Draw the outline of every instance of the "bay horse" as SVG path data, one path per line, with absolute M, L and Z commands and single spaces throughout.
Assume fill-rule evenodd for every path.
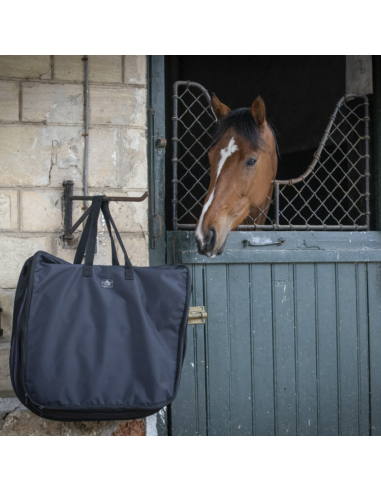
M 266 109 L 263 99 L 259 96 L 255 99 L 250 108 L 243 108 L 232 111 L 213 94 L 211 98 L 211 105 L 219 123 L 213 144 L 208 154 L 210 165 L 210 183 L 201 214 L 196 227 L 196 241 L 199 254 L 214 257 L 221 254 L 225 248 L 229 232 L 247 220 L 249 215 L 257 225 L 263 225 L 267 217 L 260 211 L 269 208 L 273 191 L 273 181 L 276 175 L 278 162 L 276 138 L 272 129 L 266 120 Z

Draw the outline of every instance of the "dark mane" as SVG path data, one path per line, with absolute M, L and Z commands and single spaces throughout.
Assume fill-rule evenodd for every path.
M 248 141 L 253 149 L 262 150 L 265 148 L 265 143 L 260 133 L 259 129 L 255 123 L 250 108 L 241 108 L 230 112 L 219 124 L 213 139 L 213 146 L 219 141 L 229 128 L 233 128 L 236 133 L 240 135 Z M 268 122 L 268 125 L 273 134 L 277 147 L 276 137 L 273 129 Z

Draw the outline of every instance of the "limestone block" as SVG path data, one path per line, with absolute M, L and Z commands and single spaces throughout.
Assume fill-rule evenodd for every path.
M 11 289 L 0 289 L 0 304 L 3 310 L 1 314 L 1 327 L 3 330 L 3 336 L 0 338 L 0 342 L 10 342 L 11 340 L 12 329 L 13 309 L 15 290 Z
M 14 396 L 14 392 L 12 386 L 10 378 L 9 360 L 10 348 L 10 343 L 0 343 L 0 397 L 10 397 Z
M 124 68 L 124 80 L 126 84 L 146 84 L 146 55 L 125 55 Z
M 61 422 L 44 419 L 28 411 L 17 410 L 7 415 L 3 423 L 3 426 L 0 432 L 0 436 L 112 436 L 145 436 L 145 431 L 143 420 L 133 421 L 106 421 L 84 422 Z
M 121 234 L 122 239 L 128 255 L 133 266 L 148 266 L 148 235 L 142 234 Z M 123 258 L 123 254 L 118 244 L 117 250 L 119 261 L 121 262 Z
M 62 168 L 57 165 L 53 165 L 51 168 L 50 177 L 50 184 L 49 186 L 57 188 L 62 186 L 62 182 L 66 180 L 72 180 L 74 183 L 74 190 L 77 195 L 79 190 L 83 185 L 83 165 L 82 161 L 76 165 L 72 165 L 66 168 Z
M 73 263 L 76 251 L 76 249 L 74 248 L 63 247 L 64 245 L 62 241 L 58 238 L 56 239 L 57 245 L 56 252 L 56 256 L 61 259 L 70 263 Z
M 94 258 L 94 265 L 112 265 L 112 260 L 110 240 L 108 234 L 106 226 L 103 225 L 100 218 L 98 225 L 98 251 Z M 59 238 L 56 239 L 57 246 L 56 251 L 56 256 L 70 263 L 73 263 L 76 252 L 76 247 L 81 236 L 82 235 L 78 234 L 76 239 L 73 241 L 73 245 L 69 247 L 65 247 L 61 239 Z
M 89 55 L 89 82 L 121 83 L 122 79 L 122 70 L 121 55 Z M 71 55 L 54 56 L 55 78 L 57 80 L 80 81 L 84 81 L 84 63 L 82 60 L 82 55 L 71 56 Z
M 61 169 L 70 170 L 71 167 L 75 167 L 82 172 L 83 160 L 83 127 L 78 127 L 49 126 L 41 128 L 41 140 L 44 148 L 49 148 L 51 155 L 51 163 L 53 167 L 56 166 Z M 61 186 L 63 182 L 55 183 L 51 180 L 50 183 L 51 186 Z M 66 177 L 65 179 L 71 179 Z
M 38 190 L 34 191 L 22 191 L 21 196 L 21 230 L 28 232 L 57 232 L 62 230 L 61 195 L 59 191 L 53 190 Z
M 148 234 L 130 233 L 132 234 L 121 234 L 122 240 L 131 261 L 134 266 L 148 266 Z M 100 220 L 98 226 L 98 253 L 94 258 L 94 265 L 112 265 L 111 246 L 107 228 Z M 75 246 L 73 249 L 63 248 L 62 240 L 56 239 L 57 243 L 57 251 L 56 256 L 68 262 L 73 263 L 76 251 Z M 120 264 L 124 264 L 124 258 L 123 253 L 115 236 L 114 239 Z
M 89 173 L 89 187 L 115 187 L 113 188 L 125 187 L 129 189 L 137 188 L 142 189 L 147 189 L 148 185 L 147 176 L 147 143 L 144 131 L 136 129 L 126 129 L 122 128 L 110 129 L 97 127 L 90 130 Z
M 18 192 L 15 190 L 6 190 L 2 189 L 4 190 L 0 190 L 0 230 L 10 231 L 17 230 L 18 226 Z
M 123 150 L 122 181 L 122 186 L 126 186 L 128 188 L 135 188 L 144 189 L 148 188 L 147 166 L 147 142 L 145 133 L 140 130 L 134 129 L 128 129 L 123 132 Z
M 84 87 L 80 84 L 62 84 L 40 83 L 31 83 L 29 82 L 22 85 L 22 120 L 28 122 L 67 123 L 82 123 L 84 114 Z
M 0 81 L 0 121 L 8 122 L 11 121 L 19 121 L 19 83 L 12 81 Z
M 0 262 L 1 266 L 0 273 L 0 288 L 5 289 L 11 289 L 16 288 L 21 269 L 26 260 L 36 252 L 40 250 L 52 252 L 52 241 L 50 237 L 15 237 L 3 235 L 0 235 Z
M 62 191 L 54 190 L 36 190 L 32 191 L 21 191 L 21 230 L 24 232 L 61 232 L 63 228 L 62 199 Z M 82 214 L 82 202 L 73 201 L 73 224 L 77 221 Z
M 16 56 L 12 55 L 2 55 L 0 58 L 0 77 L 28 78 L 39 79 L 51 79 L 50 55 L 20 55 Z
M 70 179 L 73 173 L 70 167 L 75 167 L 81 173 L 83 158 L 83 145 L 82 128 L 57 126 L 43 126 L 13 125 L 0 127 L 0 161 L 1 165 L 0 186 L 46 186 L 50 184 L 54 186 L 61 186 L 62 182 L 50 182 L 50 172 L 54 166 L 65 170 L 65 179 Z M 56 172 L 53 177 L 62 178 Z
M 90 112 L 92 124 L 113 124 L 120 125 L 139 126 L 143 127 L 146 123 L 146 90 L 142 88 L 134 88 L 125 86 L 121 87 L 90 86 Z
M 89 187 L 99 186 L 104 187 L 118 187 L 118 168 L 120 167 L 122 159 L 121 154 L 120 133 L 120 129 L 96 128 L 92 128 L 89 134 L 89 164 L 88 183 Z
M 131 233 L 129 234 L 121 234 L 122 239 L 128 255 L 131 261 L 134 266 L 148 266 L 148 233 Z M 94 265 L 112 265 L 111 247 L 110 240 L 106 225 L 102 222 L 101 217 L 98 224 L 98 253 L 94 259 Z M 58 240 L 57 256 L 69 262 L 73 262 L 75 254 L 75 249 L 66 249 L 62 248 L 62 243 Z M 120 264 L 124 265 L 124 255 L 116 238 L 114 235 L 114 240 Z
M 148 227 L 147 200 L 140 202 L 110 202 L 110 212 L 115 221 L 117 227 L 120 232 L 148 232 Z M 111 194 L 115 196 L 139 197 L 145 192 L 141 191 L 131 191 L 123 194 L 114 192 Z
M 0 186 L 46 186 L 49 182 L 49 172 L 51 157 L 51 148 L 42 146 L 41 143 L 41 133 L 42 129 L 37 127 L 13 125 L 0 128 L 0 159 L 2 171 L 0 174 Z

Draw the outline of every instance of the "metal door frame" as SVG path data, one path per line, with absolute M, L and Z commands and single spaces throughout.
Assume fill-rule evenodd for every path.
M 267 196 L 270 202 L 255 220 L 249 216 L 253 222 L 238 226 L 235 230 L 319 230 L 323 231 L 370 230 L 370 196 L 369 109 L 369 103 L 367 95 L 346 94 L 339 99 L 335 106 L 311 163 L 299 177 L 272 181 L 274 188 L 273 196 Z M 202 163 L 213 142 L 214 124 L 218 122 L 211 106 L 211 98 L 207 89 L 197 82 L 187 81 L 176 81 L 173 86 L 173 98 L 172 171 L 172 214 L 173 230 L 194 230 L 200 210 L 194 207 L 200 208 L 207 194 L 207 190 L 202 181 L 209 172 L 208 165 Z M 266 221 L 258 226 L 255 221 L 264 214 Z M 284 213 L 286 209 L 290 209 L 293 219 L 287 218 Z M 328 208 L 326 202 L 330 197 L 333 209 Z M 326 216 L 322 218 L 316 214 L 319 210 Z M 336 171 L 342 172 L 337 178 L 333 177 Z M 347 205 L 343 202 L 347 199 L 351 200 Z M 323 192 L 326 197 L 320 197 L 319 193 Z M 190 200 L 188 204 L 183 203 L 185 199 Z M 337 217 L 336 209 L 342 217 Z M 272 214 L 270 204 L 274 206 Z M 294 202 L 299 198 L 301 203 Z M 358 212 L 358 217 L 352 216 Z
M 165 264 L 167 250 L 165 220 L 165 149 L 159 147 L 156 142 L 161 138 L 165 138 L 165 98 L 164 55 L 154 56 L 149 55 L 147 59 L 147 112 L 148 140 L 147 152 L 148 162 L 149 189 L 151 197 L 148 208 L 149 228 L 149 265 Z M 375 55 L 373 59 L 373 80 L 374 84 L 373 115 L 374 125 L 372 135 L 373 140 L 375 177 L 374 182 L 374 209 L 376 218 L 375 229 L 381 232 L 381 56 Z M 168 435 L 168 425 L 167 412 L 162 410 L 157 416 L 157 429 L 158 435 Z M 375 337 L 374 343 L 370 344 L 370 358 L 374 360 L 381 360 L 381 337 Z M 373 385 L 381 380 L 381 369 L 373 367 L 374 374 L 371 378 L 371 385 L 377 394 L 376 400 L 381 400 L 381 387 L 378 392 Z M 376 413 L 381 414 L 381 410 Z
M 164 55 L 147 55 L 147 149 L 149 197 L 148 216 L 149 238 L 148 237 L 149 266 L 163 265 L 166 261 L 166 239 L 165 214 L 165 141 L 161 140 L 165 138 L 165 78 Z M 168 436 L 167 411 L 164 409 L 156 415 L 156 431 L 159 436 Z M 155 427 L 155 416 L 151 416 L 150 421 Z

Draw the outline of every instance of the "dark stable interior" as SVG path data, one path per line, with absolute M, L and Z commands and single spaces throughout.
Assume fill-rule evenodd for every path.
M 268 120 L 275 129 L 279 148 L 279 159 L 277 179 L 289 179 L 297 177 L 304 172 L 312 160 L 336 103 L 345 93 L 345 56 L 181 56 L 166 56 L 166 134 L 168 142 L 166 157 L 166 229 L 172 229 L 172 189 L 171 185 L 172 173 L 172 148 L 171 144 L 172 130 L 172 88 L 174 82 L 180 80 L 197 82 L 202 85 L 211 93 L 215 93 L 220 100 L 231 108 L 250 107 L 256 96 L 260 95 L 265 102 Z

